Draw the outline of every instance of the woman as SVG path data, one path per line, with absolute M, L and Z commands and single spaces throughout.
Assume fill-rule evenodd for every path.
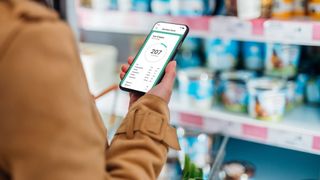
M 168 105 L 175 76 L 175 61 L 169 64 L 162 82 L 145 95 L 141 97 L 135 94 L 130 95 L 131 99 L 128 113 L 110 145 L 107 144 L 106 132 L 96 108 L 94 100 L 89 91 L 81 65 L 76 45 L 70 30 L 64 23 L 60 21 L 56 13 L 31 0 L 0 0 L 0 123 L 0 179 L 31 180 L 57 180 L 61 179 L 72 180 L 133 179 L 145 180 L 150 179 L 156 179 L 166 159 L 168 147 L 179 149 L 176 132 L 169 124 L 169 114 Z M 128 64 L 122 66 L 121 79 L 127 70 L 133 59 L 129 57 Z

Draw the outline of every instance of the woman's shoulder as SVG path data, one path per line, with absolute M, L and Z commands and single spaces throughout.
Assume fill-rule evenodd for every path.
M 29 39 L 28 42 L 25 42 L 26 45 L 30 44 L 30 39 L 32 40 L 31 44 L 41 41 L 51 40 L 55 38 L 60 40 L 64 42 L 72 40 L 72 33 L 70 29 L 67 24 L 60 20 L 58 14 L 54 11 L 42 5 L 35 2 L 26 0 L 14 1 L 7 0 L 0 3 L 0 9 L 3 9 L 2 20 L 0 17 L 0 26 L 3 27 L 0 31 L 0 57 L 14 41 L 25 41 L 22 39 Z
M 58 20 L 58 14 L 54 11 L 40 4 L 33 1 L 27 0 L 23 0 L 21 1 L 15 1 L 11 4 L 13 5 L 12 11 L 13 15 L 21 19 L 21 18 L 27 20 L 32 21 L 51 20 Z

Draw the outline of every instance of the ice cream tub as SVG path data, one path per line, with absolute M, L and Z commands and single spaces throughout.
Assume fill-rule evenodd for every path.
M 316 20 L 320 20 L 320 0 L 309 0 L 308 3 L 308 15 L 312 18 L 310 19 Z
M 206 69 L 202 68 L 191 68 L 187 69 L 178 71 L 178 79 L 179 87 L 178 89 L 180 98 L 180 102 L 183 104 L 194 105 L 198 108 L 204 109 L 208 109 L 211 108 L 214 100 L 215 87 L 214 82 L 214 77 L 212 72 Z
M 228 110 L 235 112 L 247 112 L 248 96 L 247 84 L 248 80 L 254 77 L 254 73 L 247 71 L 236 71 L 232 72 L 226 72 L 222 73 L 220 85 L 221 85 L 221 101 L 225 108 Z
M 248 85 L 249 95 L 249 101 L 248 110 L 251 117 L 262 120 L 267 121 L 280 121 L 283 117 L 285 112 L 286 104 L 285 81 L 277 79 L 267 78 L 260 78 L 254 79 L 249 81 Z
M 245 68 L 251 70 L 261 70 L 264 68 L 265 50 L 265 45 L 264 43 L 254 42 L 244 42 L 243 45 L 242 50 L 243 48 L 244 64 Z
M 206 5 L 204 0 L 171 0 L 171 14 L 174 16 L 203 16 L 206 10 Z
M 301 52 L 301 50 L 300 46 L 295 45 L 281 44 L 276 44 L 268 43 L 266 49 L 266 74 L 273 76 L 280 77 L 292 77 L 296 74 L 299 61 Z
M 237 41 L 226 39 L 210 39 L 212 40 L 207 40 L 206 45 L 207 65 L 210 69 L 215 70 L 230 70 L 234 68 L 236 66 L 238 58 L 239 52 L 239 44 Z
M 316 77 L 313 77 L 309 78 L 309 79 L 306 86 L 306 98 L 308 103 L 310 104 L 319 105 L 320 103 L 320 76 Z
M 153 13 L 160 15 L 166 15 L 170 14 L 170 0 L 152 0 L 151 3 L 151 9 Z

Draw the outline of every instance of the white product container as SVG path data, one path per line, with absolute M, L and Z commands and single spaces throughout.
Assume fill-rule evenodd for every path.
M 214 85 L 213 73 L 206 69 L 202 68 L 190 68 L 188 69 L 179 71 L 178 73 L 179 91 L 180 100 L 181 104 L 186 104 L 190 105 L 190 104 L 200 109 L 209 109 L 213 106 L 215 88 Z
M 250 116 L 261 120 L 268 121 L 278 121 L 282 119 L 286 108 L 285 82 L 281 80 L 268 78 L 261 78 L 255 79 L 249 81 L 248 85 L 249 93 L 249 104 L 248 109 Z
M 238 17 L 244 19 L 252 19 L 260 17 L 262 14 L 262 1 L 260 0 L 237 0 L 237 7 Z
M 81 43 L 80 46 L 80 53 L 81 59 L 90 90 L 93 95 L 97 95 L 106 88 L 111 85 L 116 81 L 115 77 L 116 71 L 116 64 L 117 60 L 118 52 L 116 48 L 112 46 L 95 44 Z

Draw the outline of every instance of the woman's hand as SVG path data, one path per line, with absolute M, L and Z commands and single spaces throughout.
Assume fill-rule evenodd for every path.
M 173 88 L 176 75 L 176 61 L 170 61 L 165 70 L 165 74 L 163 78 L 159 84 L 154 87 L 148 92 L 146 93 L 151 94 L 160 97 L 168 103 L 169 103 Z M 122 79 L 132 63 L 134 58 L 133 57 L 129 57 L 128 60 L 128 64 L 126 64 L 122 65 L 121 69 L 120 78 Z M 130 92 L 129 94 L 130 96 L 130 98 L 129 109 L 133 103 L 139 99 L 143 95 L 136 93 Z

